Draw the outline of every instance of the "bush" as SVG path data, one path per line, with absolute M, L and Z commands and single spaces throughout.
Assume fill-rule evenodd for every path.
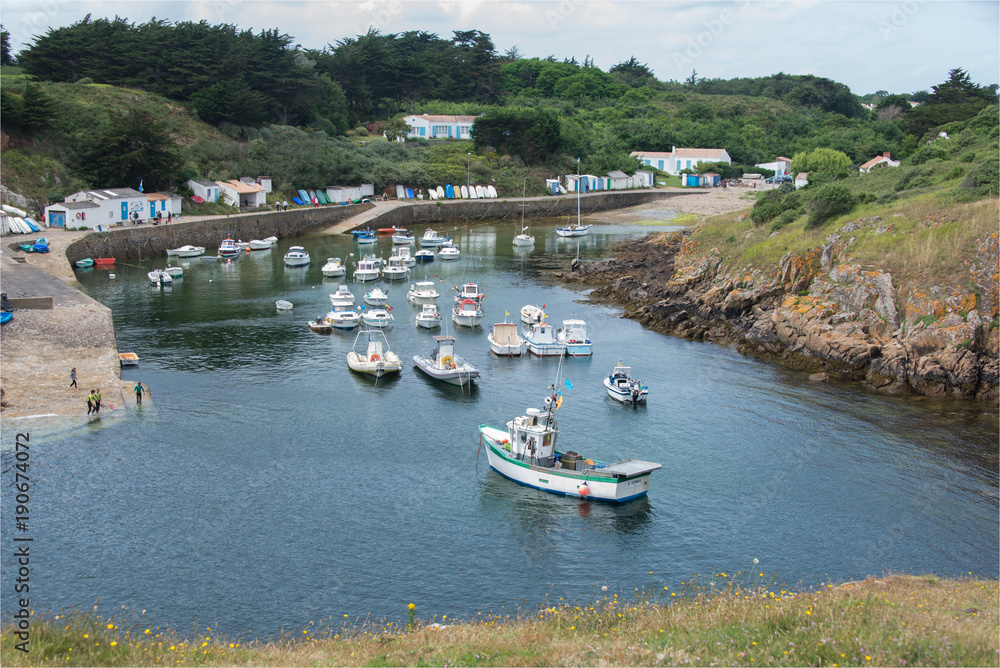
M 781 202 L 773 198 L 766 198 L 757 202 L 754 206 L 750 214 L 751 220 L 758 226 L 762 225 L 772 220 L 782 212 Z
M 942 181 L 946 181 L 953 180 L 960 178 L 965 175 L 965 168 L 961 166 L 956 165 L 947 172 L 942 179 Z
M 976 158 L 976 152 L 971 152 L 961 157 L 960 161 L 964 163 L 970 163 L 975 162 Z
M 81 85 L 86 85 L 93 84 L 94 82 L 93 78 L 87 77 L 83 77 L 75 82 L 76 84 Z
M 369 136 L 369 132 L 367 128 L 363 126 L 359 126 L 354 129 L 355 135 L 365 137 Z
M 898 195 L 895 192 L 883 194 L 877 198 L 876 203 L 881 205 L 888 204 L 894 202 L 898 199 Z
M 989 197 L 997 197 L 1000 190 L 1000 167 L 995 159 L 983 163 L 971 171 L 961 184 L 958 194 L 959 198 L 964 201 L 972 201 Z
M 775 232 L 779 230 L 783 227 L 790 224 L 799 218 L 801 214 L 799 209 L 794 210 L 790 209 L 785 211 L 784 211 L 771 222 L 770 229 L 771 232 Z
M 856 204 L 856 198 L 847 187 L 833 183 L 822 186 L 807 206 L 809 214 L 808 227 L 812 228 L 819 227 L 828 220 L 837 216 L 850 212 Z
M 932 144 L 923 146 L 919 149 L 911 156 L 910 160 L 912 164 L 922 164 L 934 159 L 938 159 L 943 160 L 947 158 L 947 151 L 942 147 Z
M 873 193 L 865 192 L 858 195 L 858 202 L 862 204 L 866 204 L 874 202 L 879 198 Z

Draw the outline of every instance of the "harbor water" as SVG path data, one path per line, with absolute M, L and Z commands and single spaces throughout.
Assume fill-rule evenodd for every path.
M 470 618 L 476 614 L 591 601 L 603 586 L 628 598 L 638 589 L 674 588 L 694 574 L 763 572 L 784 590 L 895 572 L 998 577 L 997 412 L 976 403 L 878 396 L 852 384 L 811 384 L 806 375 L 742 356 L 726 348 L 663 336 L 621 318 L 620 309 L 597 305 L 548 277 L 578 255 L 583 260 L 607 257 L 614 242 L 666 228 L 633 224 L 596 224 L 586 238 L 559 238 L 552 225 L 533 224 L 534 248 L 512 249 L 515 225 L 483 223 L 448 231 L 461 247 L 461 260 L 417 265 L 410 281 L 387 285 L 394 323 L 385 336 L 405 363 L 401 374 L 376 381 L 350 372 L 345 361 L 357 332 L 311 333 L 305 322 L 331 310 L 328 295 L 345 282 L 359 299 L 376 284 L 321 277 L 326 257 L 342 257 L 350 270 L 360 250 L 349 236 L 296 238 L 230 262 L 169 258 L 186 272 L 171 288 L 150 287 L 145 272 L 168 264 L 165 257 L 115 268 L 115 279 L 99 269 L 77 272 L 86 293 L 113 309 L 118 348 L 139 354 L 140 366 L 123 369 L 123 377 L 151 388 L 145 404 L 72 428 L 57 423 L 6 425 L 3 434 L 3 582 L 15 577 L 12 521 L 15 432 L 31 431 L 32 607 L 37 610 L 90 609 L 139 612 L 180 629 L 210 626 L 231 637 L 264 637 L 329 619 L 337 624 L 367 617 L 404 621 L 409 602 L 425 617 Z M 554 381 L 563 392 L 558 446 L 605 462 L 632 457 L 661 463 L 646 498 L 616 506 L 557 496 L 518 485 L 490 470 L 477 439 L 481 423 L 497 427 L 541 402 Z M 593 358 L 497 358 L 485 339 L 492 322 L 517 321 L 520 307 L 542 304 L 553 325 L 572 317 L 586 319 L 594 345 Z M 458 353 L 480 369 L 482 377 L 466 390 L 433 381 L 415 369 L 410 358 L 431 348 L 433 333 L 413 325 L 420 308 L 405 301 L 406 285 L 425 278 L 438 282 L 439 306 Z M 484 327 L 472 331 L 449 323 L 454 285 L 476 280 L 486 294 Z M 632 408 L 607 398 L 601 380 L 620 359 L 649 387 L 648 405 Z M 281 257 L 291 244 L 304 246 L 313 258 L 308 267 L 285 268 Z M 15 610 L 13 586 L 3 587 L 3 609 Z M 390 238 L 381 238 L 374 251 L 388 258 Z M 295 304 L 289 312 L 275 309 L 277 298 Z

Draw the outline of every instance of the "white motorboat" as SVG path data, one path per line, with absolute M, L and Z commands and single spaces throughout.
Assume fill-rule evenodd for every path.
M 155 269 L 147 273 L 147 277 L 152 285 L 159 286 L 168 285 L 172 284 L 172 277 L 168 274 L 159 269 Z
M 571 319 L 562 321 L 562 326 L 556 330 L 556 338 L 566 346 L 566 354 L 569 356 L 590 356 L 592 353 L 592 344 L 589 336 L 587 324 L 584 320 L 574 319 Z
M 487 337 L 492 352 L 500 356 L 521 356 L 526 341 L 519 335 L 517 323 L 494 323 L 492 330 Z
M 284 257 L 284 263 L 288 266 L 301 266 L 309 264 L 311 260 L 310 256 L 302 246 L 291 246 Z
M 435 304 L 431 303 L 427 303 L 422 305 L 422 311 L 416 315 L 415 322 L 417 327 L 429 329 L 440 327 L 442 322 L 442 318 Z
M 454 351 L 455 337 L 446 335 L 432 337 L 437 344 L 429 355 L 414 355 L 412 359 L 416 367 L 432 378 L 454 385 L 463 386 L 480 376 L 479 370 L 457 355 Z
M 659 463 L 630 459 L 609 463 L 583 457 L 575 452 L 557 450 L 558 427 L 555 414 L 563 399 L 553 386 L 544 400 L 544 409 L 528 408 L 524 414 L 508 422 L 505 430 L 482 425 L 478 428 L 485 443 L 490 467 L 502 475 L 521 484 L 557 494 L 613 502 L 626 502 L 648 494 L 650 473 L 661 468 Z M 613 442 L 620 448 L 625 441 L 618 439 Z
M 448 243 L 441 245 L 438 252 L 438 259 L 444 261 L 460 259 L 460 249 L 452 242 L 448 242 Z
M 335 307 L 342 306 L 352 307 L 356 302 L 356 297 L 346 285 L 341 284 L 335 292 L 329 295 L 331 305 Z
M 293 308 L 293 303 L 289 301 L 280 299 L 275 302 L 275 305 L 278 310 L 289 310 Z
M 230 238 L 225 238 L 221 243 L 218 249 L 218 255 L 223 258 L 234 258 L 239 257 L 241 250 L 236 244 L 236 241 Z
M 321 270 L 324 277 L 338 277 L 346 275 L 346 268 L 342 263 L 341 258 L 328 258 Z
M 605 378 L 604 382 L 608 395 L 620 402 L 635 404 L 647 402 L 648 387 L 641 381 L 632 377 L 630 367 L 623 366 L 621 360 Z
M 365 324 L 371 327 L 384 328 L 390 326 L 394 319 L 392 314 L 386 309 L 379 307 L 364 309 L 361 317 Z
M 397 229 L 392 235 L 391 239 L 394 245 L 409 245 L 415 243 L 415 237 L 412 232 L 404 229 Z
M 165 269 L 161 270 L 172 278 L 182 278 L 184 271 L 182 267 L 168 265 Z
M 254 239 L 249 242 L 248 247 L 251 251 L 268 250 L 272 247 L 272 242 L 266 240 L 262 240 Z
M 464 299 L 453 308 L 453 313 L 452 320 L 457 325 L 473 328 L 480 325 L 484 313 L 480 304 L 474 300 L 468 299 Z
M 382 276 L 387 280 L 393 281 L 396 280 L 405 280 L 409 273 L 409 269 L 403 265 L 401 257 L 395 255 L 390 257 L 387 264 L 382 270 Z
M 414 256 L 416 262 L 422 262 L 420 263 L 430 262 L 435 259 L 435 253 L 428 249 L 423 249 L 416 252 Z
M 410 285 L 407 295 L 408 301 L 414 304 L 434 304 L 438 298 L 439 294 L 433 281 L 418 281 Z
M 275 236 L 269 236 L 260 241 L 266 242 L 270 245 L 272 246 L 276 243 L 278 242 L 278 238 Z
M 354 280 L 364 282 L 374 280 L 379 277 L 380 271 L 374 259 L 370 259 L 366 256 L 364 259 L 357 261 L 354 273 Z
M 440 236 L 435 230 L 428 228 L 420 239 L 420 245 L 422 248 L 439 246 L 451 240 L 451 237 Z
M 328 334 L 332 332 L 333 326 L 325 316 L 308 322 L 309 329 L 315 333 L 324 334 Z
M 462 283 L 462 286 L 455 286 L 454 290 L 456 291 L 455 302 L 459 304 L 462 300 L 469 299 L 481 304 L 485 297 L 484 291 L 482 293 L 477 283 L 472 282 Z
M 384 333 L 378 330 L 363 330 L 358 333 L 352 351 L 347 354 L 348 367 L 355 372 L 372 375 L 377 379 L 391 373 L 396 373 L 402 370 L 402 362 L 398 356 L 389 349 L 389 345 Z
M 355 239 L 359 245 L 372 245 L 377 243 L 377 234 L 372 230 L 367 228 L 363 230 L 355 230 L 351 232 L 355 237 Z
M 588 234 L 591 225 L 584 225 L 572 224 L 565 227 L 557 228 L 556 233 L 562 237 L 567 237 L 584 236 Z
M 373 306 L 383 306 L 387 303 L 388 297 L 387 293 L 380 287 L 377 286 L 363 296 L 363 301 L 367 304 Z
M 360 315 L 350 306 L 335 306 L 333 311 L 329 312 L 325 319 L 330 323 L 332 327 L 339 329 L 352 329 L 358 325 L 360 321 Z
M 405 267 L 410 268 L 416 265 L 416 258 L 411 254 L 411 250 L 409 246 L 400 246 L 394 249 L 394 254 L 390 258 L 390 262 L 395 257 L 399 258 L 400 263 Z
M 236 249 L 241 251 L 245 251 L 250 247 L 250 242 L 243 242 L 242 240 L 238 240 L 235 244 Z
M 556 339 L 552 326 L 544 322 L 532 324 L 529 329 L 524 330 L 523 335 L 528 351 L 538 356 L 561 356 L 565 354 L 566 349 L 566 345 L 560 341 Z
M 544 305 L 541 307 L 529 304 L 524 306 L 520 309 L 520 318 L 523 323 L 531 325 L 540 322 L 547 317 L 544 311 Z
M 167 255 L 174 255 L 180 257 L 194 257 L 205 254 L 205 247 L 202 247 L 190 245 L 185 245 L 178 248 L 168 250 Z

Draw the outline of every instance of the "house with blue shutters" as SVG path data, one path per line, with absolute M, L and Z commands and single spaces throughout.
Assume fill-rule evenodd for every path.
M 137 213 L 140 219 L 147 219 L 151 208 L 146 195 L 131 188 L 110 188 L 78 192 L 66 198 L 62 204 L 54 204 L 45 208 L 45 222 L 50 227 L 64 227 L 69 228 L 86 227 L 94 229 L 104 229 L 113 225 L 125 223 Z
M 405 116 L 403 120 L 411 127 L 406 139 L 410 140 L 419 138 L 432 139 L 452 138 L 459 139 L 470 139 L 472 126 L 477 116 L 437 115 L 422 114 Z
M 669 174 L 676 175 L 685 169 L 696 170 L 699 164 L 721 162 L 732 164 L 732 160 L 727 151 L 723 149 L 678 148 L 673 146 L 671 152 L 642 151 L 633 151 L 630 155 L 638 160 L 644 165 L 653 167 Z

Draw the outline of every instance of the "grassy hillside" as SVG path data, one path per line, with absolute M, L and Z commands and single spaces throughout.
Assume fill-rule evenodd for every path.
M 182 633 L 162 627 L 147 619 L 104 618 L 95 613 L 77 613 L 33 619 L 29 653 L 18 652 L 11 626 L 3 628 L 0 658 L 5 666 L 99 665 L 104 666 L 330 665 L 347 666 L 443 665 L 484 666 L 726 665 L 739 666 L 981 666 L 998 664 L 998 582 L 972 579 L 944 580 L 934 577 L 895 576 L 840 585 L 828 584 L 814 591 L 794 592 L 764 584 L 764 578 L 719 573 L 706 580 L 687 582 L 679 593 L 658 585 L 629 599 L 601 591 L 587 606 L 554 605 L 540 610 L 481 615 L 471 620 L 453 620 L 445 614 L 428 619 L 422 611 L 410 609 L 412 624 L 378 622 L 362 617 L 347 627 L 311 623 L 270 640 L 243 640 L 221 637 L 209 627 Z

